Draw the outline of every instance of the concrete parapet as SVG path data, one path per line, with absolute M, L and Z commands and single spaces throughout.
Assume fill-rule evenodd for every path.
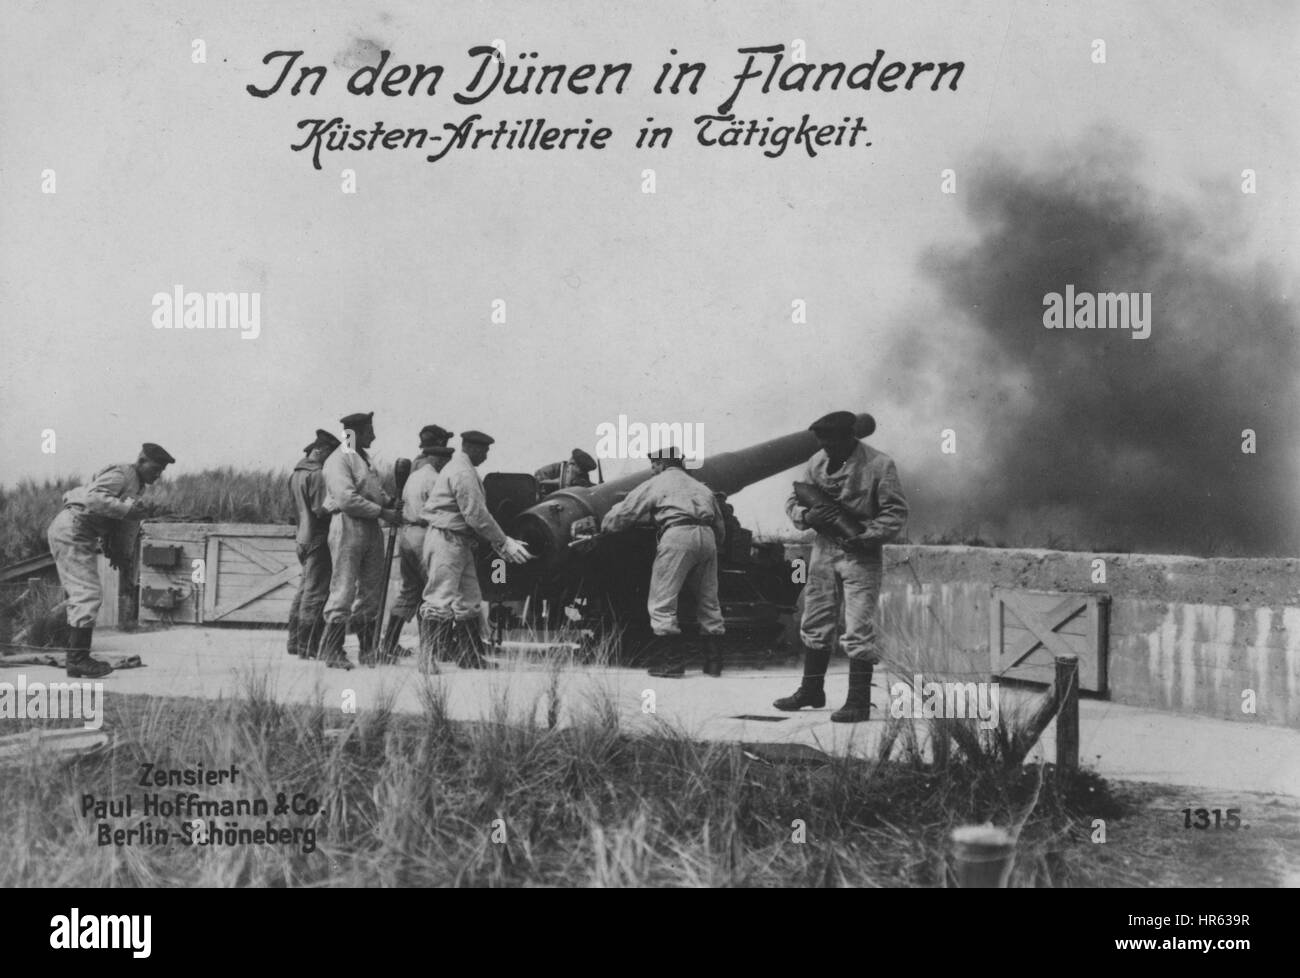
M 1026 549 L 916 546 L 886 546 L 882 616 L 926 630 L 937 623 L 953 644 L 987 669 L 990 634 L 989 612 L 993 587 L 1109 595 L 1110 599 L 1108 656 L 1109 698 L 1116 702 L 1225 719 L 1300 727 L 1300 559 L 1209 558 L 1143 554 L 1098 554 Z M 807 556 L 807 545 L 789 544 L 786 552 L 789 559 Z

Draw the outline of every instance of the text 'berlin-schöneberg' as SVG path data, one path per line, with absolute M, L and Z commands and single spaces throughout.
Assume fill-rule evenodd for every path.
M 957 91 L 965 62 L 886 61 L 884 49 L 877 49 L 874 59 L 860 63 L 787 61 L 784 45 L 738 48 L 745 60 L 726 99 L 713 112 L 695 116 L 696 140 L 705 147 L 755 147 L 773 159 L 793 145 L 816 157 L 818 149 L 830 146 L 870 146 L 862 116 L 843 116 L 834 121 L 814 122 L 809 114 L 790 124 L 777 124 L 774 117 L 738 118 L 731 110 L 743 93 L 897 92 L 920 89 Z M 442 136 L 420 127 L 354 126 L 339 116 L 301 120 L 302 141 L 292 146 L 295 151 L 310 150 L 315 168 L 320 169 L 321 151 L 433 148 L 426 160 L 436 163 L 454 149 L 555 150 L 605 149 L 613 131 L 586 118 L 581 125 L 551 125 L 547 118 L 503 119 L 482 125 L 478 112 L 465 119 L 441 125 Z M 460 105 L 475 105 L 494 95 L 624 95 L 633 64 L 532 64 L 536 51 L 517 55 L 522 64 L 510 65 L 495 47 L 477 46 L 468 51 L 477 61 L 469 81 L 450 95 Z M 441 65 L 389 65 L 390 52 L 382 51 L 377 65 L 359 67 L 347 80 L 347 93 L 363 97 L 436 96 L 445 71 Z M 279 74 L 268 88 L 246 85 L 249 94 L 263 99 L 279 93 L 316 95 L 328 72 L 325 66 L 298 65 L 302 51 L 272 51 L 263 58 L 265 64 L 280 60 Z M 664 63 L 651 90 L 656 94 L 697 94 L 708 67 L 703 62 Z M 673 132 L 669 126 L 642 127 L 635 144 L 640 148 L 667 148 Z

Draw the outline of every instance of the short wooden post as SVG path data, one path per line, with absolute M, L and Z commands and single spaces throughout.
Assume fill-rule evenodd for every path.
M 100 555 L 96 561 L 97 572 L 99 576 L 101 592 L 101 602 L 95 625 L 101 628 L 117 628 L 120 622 L 121 606 L 120 602 L 121 586 L 121 571 L 111 567 L 107 557 Z
M 26 580 L 26 586 L 19 600 L 14 606 L 15 613 L 21 608 L 26 612 L 28 641 L 34 630 L 38 634 L 45 632 L 43 624 L 38 621 L 35 612 L 39 612 L 41 617 L 46 615 L 49 596 L 48 585 L 44 579 L 38 576 L 29 576 Z M 12 643 L 14 628 L 12 619 L 8 622 L 7 633 L 3 639 L 6 644 Z
M 1054 698 L 1057 704 L 1056 725 L 1056 765 L 1059 770 L 1077 770 L 1079 759 L 1079 690 L 1078 657 L 1074 655 L 1056 655 L 1055 661 Z
M 139 573 L 140 539 L 142 535 L 142 523 L 133 521 L 128 523 L 124 529 L 124 551 L 119 563 L 117 586 L 118 592 L 118 626 L 132 630 L 139 622 Z
M 958 888 L 1007 888 L 1015 854 L 1015 842 L 1009 831 L 991 826 L 961 826 L 951 833 Z

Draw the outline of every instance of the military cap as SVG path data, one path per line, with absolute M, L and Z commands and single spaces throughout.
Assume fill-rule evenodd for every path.
M 432 446 L 423 450 L 424 455 L 436 458 L 451 458 L 454 454 L 454 449 L 448 446 Z
M 842 432 L 852 435 L 858 418 L 851 412 L 847 411 L 835 411 L 815 420 L 808 430 L 815 432 Z M 866 427 L 861 436 L 866 437 L 873 433 L 875 429 L 874 419 L 867 415 Z
M 370 412 L 359 412 L 351 414 L 342 418 L 340 422 L 344 428 L 354 430 L 363 425 L 371 425 L 373 422 L 373 417 L 374 411 Z
M 420 444 L 422 449 L 435 446 L 445 446 L 454 433 L 445 429 L 440 426 L 431 424 L 422 428 L 419 433 Z
M 324 429 L 316 429 L 316 439 L 302 450 L 306 453 L 310 452 L 318 447 L 323 446 L 333 449 L 338 447 L 340 443 L 339 439 L 330 432 Z
M 141 454 L 148 459 L 153 462 L 160 465 L 166 465 L 175 463 L 175 458 L 163 448 L 159 445 L 154 443 L 143 443 L 141 450 Z
M 572 452 L 571 459 L 583 472 L 592 472 L 597 468 L 597 464 L 590 454 L 579 448 L 575 448 Z
M 460 436 L 462 444 L 477 443 L 485 445 L 490 445 L 494 443 L 495 439 L 485 433 L 475 430 L 462 432 Z
M 647 457 L 650 461 L 667 461 L 682 460 L 683 457 L 681 451 L 675 446 L 665 446 L 656 451 L 650 452 Z

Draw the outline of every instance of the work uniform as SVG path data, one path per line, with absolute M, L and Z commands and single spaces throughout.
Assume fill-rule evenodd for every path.
M 99 540 L 106 537 L 118 543 L 123 526 L 122 521 L 130 517 L 143 486 L 134 463 L 123 463 L 110 466 L 96 473 L 89 484 L 69 490 L 63 494 L 64 508 L 58 513 L 47 530 L 47 537 L 62 586 L 67 593 L 67 622 L 71 628 L 93 628 L 103 600 L 98 568 Z
M 327 623 L 346 622 L 351 618 L 357 627 L 377 622 L 381 607 L 385 550 L 383 534 L 379 524 L 379 514 L 387 500 L 380 479 L 363 450 L 340 447 L 331 454 L 323 466 L 328 508 L 335 513 L 330 523 L 328 539 L 333 568 L 329 596 L 325 608 Z
M 681 634 L 677 618 L 679 595 L 686 588 L 696 597 L 698 624 L 703 635 L 724 635 L 725 628 L 718 596 L 718 550 L 725 536 L 725 517 L 712 491 L 679 467 L 670 467 L 633 489 L 624 499 L 611 508 L 602 521 L 602 532 L 615 532 L 639 523 L 654 523 L 660 532 L 651 578 L 648 607 L 652 630 L 658 637 Z
M 803 480 L 819 487 L 865 524 L 863 533 L 847 547 L 821 532 L 815 535 L 804 594 L 804 610 L 801 622 L 801 639 L 808 648 L 821 652 L 830 652 L 838 623 L 839 595 L 843 593 L 845 625 L 840 645 L 848 657 L 870 663 L 878 662 L 876 619 L 882 575 L 882 545 L 901 533 L 909 513 L 894 461 L 859 440 L 841 468 L 830 473 L 827 453 L 822 449 L 809 460 Z M 786 504 L 786 513 L 798 529 L 809 528 L 803 520 L 806 510 L 792 492 Z
M 488 510 L 482 481 L 473 463 L 463 450 L 458 450 L 448 462 L 429 492 L 421 513 L 428 526 L 424 544 L 424 556 L 429 575 L 423 594 L 422 616 L 441 621 L 476 621 L 480 614 L 482 597 L 477 575 L 474 550 L 477 537 L 483 539 L 496 553 L 502 553 L 508 537 Z
M 455 434 L 435 424 L 430 424 L 422 428 L 420 432 L 420 445 L 421 453 L 413 459 L 411 472 L 413 473 L 424 467 L 433 465 L 435 458 L 428 450 L 435 448 L 445 448 L 449 439 Z
M 423 455 L 424 465 L 414 465 L 403 490 L 402 499 L 403 522 L 399 534 L 399 549 L 401 580 L 401 590 L 391 609 L 391 615 L 408 622 L 418 610 L 428 575 L 425 560 L 425 545 L 427 523 L 422 513 L 425 502 L 440 474 L 431 457 Z
M 332 515 L 327 507 L 328 500 L 322 463 L 307 457 L 298 462 L 290 476 L 290 493 L 296 513 L 296 527 L 295 541 L 297 557 L 301 568 L 299 586 L 292 603 L 289 616 L 289 641 L 291 654 L 299 654 L 304 650 L 301 645 L 299 624 L 304 622 L 313 625 L 307 632 L 307 637 L 318 634 L 317 621 L 321 617 L 330 594 L 332 573 L 332 564 L 328 538 Z

